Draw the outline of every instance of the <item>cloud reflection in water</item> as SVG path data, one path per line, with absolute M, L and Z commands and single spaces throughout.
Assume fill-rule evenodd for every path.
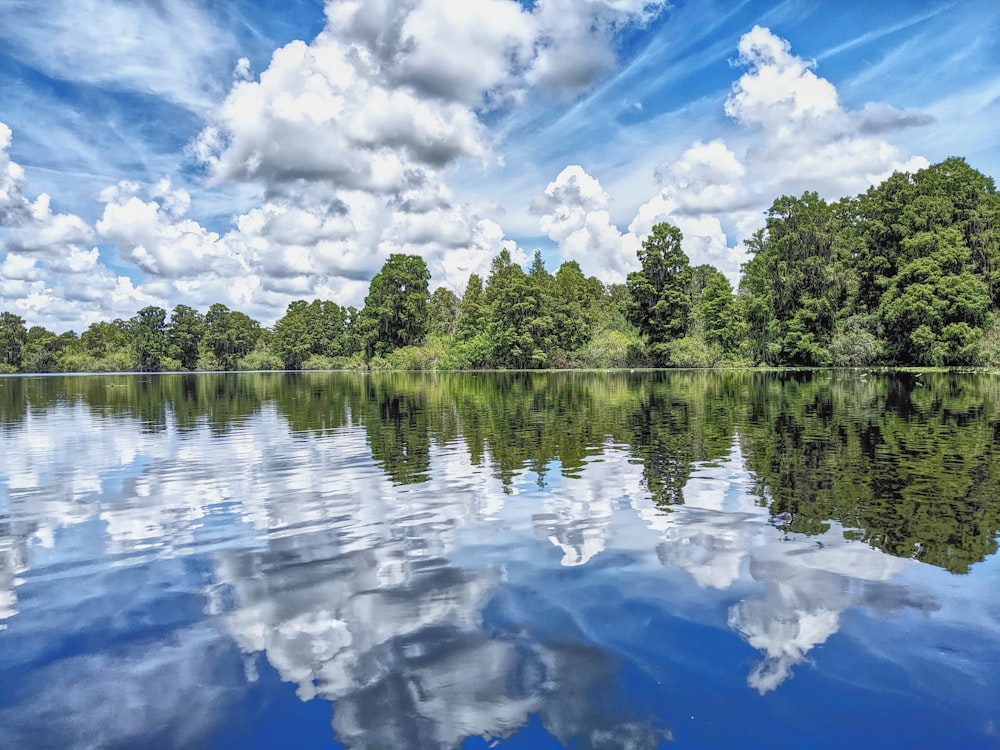
M 882 612 L 908 607 L 927 612 L 938 608 L 932 597 L 913 598 L 905 588 L 887 583 L 911 563 L 847 539 L 837 523 L 822 535 L 809 537 L 786 533 L 772 525 L 769 511 L 747 489 L 749 479 L 736 442 L 726 460 L 698 465 L 683 490 L 684 504 L 663 510 L 640 500 L 637 511 L 647 524 L 664 538 L 656 549 L 662 564 L 683 569 L 701 586 L 725 590 L 747 576 L 764 585 L 764 596 L 736 601 L 729 610 L 728 624 L 765 657 L 750 673 L 747 682 L 762 694 L 774 690 L 792 675 L 792 668 L 806 659 L 810 650 L 823 643 L 839 630 L 841 613 L 850 608 L 864 605 Z

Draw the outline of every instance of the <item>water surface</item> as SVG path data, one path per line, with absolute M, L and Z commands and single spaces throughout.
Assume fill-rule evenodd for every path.
M 935 373 L 791 372 L 701 372 L 637 373 L 120 375 L 0 378 L 0 747 L 164 747 L 313 748 L 1000 747 L 1000 460 L 1000 384 L 994 376 Z

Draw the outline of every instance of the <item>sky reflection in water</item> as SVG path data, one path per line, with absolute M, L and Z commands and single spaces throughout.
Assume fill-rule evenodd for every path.
M 847 745 L 1000 747 L 1000 611 L 996 508 L 979 497 L 998 485 L 990 467 L 999 398 L 992 380 L 948 376 L 921 387 L 908 374 L 856 382 L 824 373 L 798 377 L 649 373 L 640 375 L 376 376 L 116 376 L 0 380 L 0 747 L 178 746 L 408 748 L 515 747 L 650 748 L 661 746 L 840 747 Z M 899 475 L 911 478 L 892 508 L 904 508 L 919 536 L 887 538 L 867 490 Z M 961 459 L 940 460 L 940 430 L 959 443 L 972 432 Z M 804 467 L 788 466 L 786 445 L 799 441 Z M 948 558 L 912 559 L 946 549 Z

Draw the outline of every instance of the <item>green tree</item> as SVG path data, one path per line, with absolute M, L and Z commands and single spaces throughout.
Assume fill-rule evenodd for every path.
M 546 297 L 552 278 L 545 270 L 538 252 L 533 262 L 531 273 L 527 274 L 513 261 L 505 248 L 493 261 L 485 292 L 488 313 L 487 332 L 492 351 L 493 364 L 504 367 L 523 368 L 543 367 L 549 364 L 549 349 L 551 341 L 552 321 L 546 308 Z
M 915 258 L 903 267 L 882 298 L 879 312 L 889 334 L 890 354 L 903 363 L 923 365 L 967 365 L 979 363 L 978 344 L 990 302 L 988 285 L 983 279 L 967 270 L 971 260 L 971 250 L 966 246 L 959 230 L 953 226 L 942 230 L 920 232 L 902 242 L 905 254 Z
M 82 344 L 88 353 L 98 357 L 102 357 L 123 349 L 127 346 L 128 340 L 127 322 L 119 318 L 109 322 L 101 321 L 93 323 L 81 334 L 80 339 Z
M 423 259 L 416 255 L 392 254 L 371 282 L 362 315 L 366 357 L 383 356 L 400 347 L 419 344 L 426 334 L 429 272 Z
M 460 302 L 453 340 L 443 364 L 446 368 L 465 369 L 493 366 L 492 355 L 493 349 L 488 330 L 488 307 L 485 297 L 482 280 L 477 274 L 471 274 Z
M 669 356 L 669 343 L 687 333 L 691 305 L 690 285 L 691 270 L 688 258 L 681 248 L 682 234 L 680 229 L 668 223 L 660 223 L 653 227 L 651 234 L 644 240 L 638 256 L 643 269 L 628 274 L 627 283 L 632 302 L 629 311 L 629 318 L 647 339 L 651 355 L 659 362 L 666 362 Z
M 6 311 L 0 314 L 0 371 L 15 372 L 22 368 L 27 340 L 27 333 L 24 320 L 19 316 Z
M 360 310 L 353 306 L 343 308 L 344 316 L 345 335 L 344 342 L 344 352 L 345 356 L 351 356 L 359 353 L 363 353 L 365 349 L 365 343 L 363 335 L 363 318 Z
M 553 316 L 556 304 L 555 293 L 555 279 L 545 268 L 540 249 L 536 250 L 527 276 L 529 295 L 524 301 L 527 316 L 526 320 L 528 331 L 532 344 L 531 367 L 545 367 L 561 364 L 552 357 L 557 354 L 557 340 L 556 321 Z
M 585 277 L 577 261 L 568 261 L 563 263 L 555 273 L 552 288 L 552 309 L 554 345 L 558 349 L 568 353 L 573 352 L 582 347 L 591 336 L 596 307 L 604 296 L 603 284 L 597 279 Z
M 197 310 L 182 304 L 174 307 L 167 325 L 168 353 L 170 357 L 178 361 L 184 369 L 193 370 L 197 368 L 199 352 L 199 346 L 205 330 L 205 324 L 204 317 Z
M 455 336 L 460 341 L 466 341 L 485 332 L 487 321 L 487 307 L 484 295 L 482 279 L 476 274 L 472 274 L 469 278 L 459 308 L 459 317 L 456 325 Z
M 461 304 L 456 294 L 452 291 L 443 287 L 437 287 L 430 296 L 428 304 L 428 332 L 433 335 L 448 337 L 454 337 L 456 332 L 461 311 Z
M 317 356 L 332 358 L 346 356 L 352 351 L 349 330 L 352 316 L 357 315 L 353 308 L 346 309 L 331 301 L 314 300 L 308 303 L 303 300 L 298 300 L 289 304 L 285 315 L 275 323 L 271 347 L 273 353 L 281 359 L 286 369 L 299 370 L 310 357 Z
M 784 196 L 775 201 L 767 215 L 767 230 L 746 243 L 753 256 L 744 269 L 743 293 L 751 298 L 748 305 L 749 323 L 759 328 L 752 335 L 762 360 L 776 364 L 825 365 L 831 362 L 830 346 L 837 318 L 846 307 L 852 278 L 848 263 L 851 245 L 841 233 L 851 210 L 848 203 L 831 206 L 812 191 L 799 198 Z
M 69 331 L 58 335 L 40 326 L 32 326 L 27 332 L 24 361 L 21 369 L 27 372 L 36 372 L 43 373 L 58 372 L 64 369 L 63 360 L 64 354 L 75 348 L 78 344 L 78 339 L 74 331 Z
M 740 332 L 739 323 L 732 287 L 726 277 L 716 269 L 712 268 L 705 281 L 696 306 L 696 316 L 702 321 L 704 337 L 708 343 L 720 345 L 726 352 L 734 349 L 737 344 Z
M 875 312 L 883 296 L 902 267 L 916 258 L 903 242 L 922 232 L 935 232 L 952 226 L 960 233 L 962 243 L 970 249 L 969 270 L 979 275 L 987 285 L 993 305 L 1000 303 L 1000 197 L 992 179 L 972 168 L 962 158 L 952 157 L 915 173 L 896 173 L 879 185 L 872 188 L 858 199 L 858 232 L 862 241 L 854 261 L 859 273 L 858 312 Z
M 226 370 L 235 370 L 238 366 L 238 360 L 253 351 L 261 335 L 261 327 L 259 323 L 240 311 L 233 311 L 221 303 L 214 303 L 205 316 L 203 342 L 221 367 Z
M 133 349 L 135 370 L 147 372 L 159 371 L 167 354 L 167 341 L 165 321 L 166 317 L 166 311 L 156 306 L 146 306 L 128 321 L 128 333 Z
M 311 329 L 310 352 L 315 355 L 319 355 L 327 357 L 339 357 L 348 354 L 346 310 L 333 301 L 325 300 L 314 300 L 309 304 L 308 317 Z

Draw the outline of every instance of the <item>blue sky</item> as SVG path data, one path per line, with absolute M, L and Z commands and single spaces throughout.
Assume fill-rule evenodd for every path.
M 504 246 L 523 261 L 541 247 L 550 270 L 566 259 L 610 283 L 637 267 L 635 251 L 654 222 L 669 220 L 681 227 L 693 263 L 711 262 L 737 281 L 744 239 L 762 224 L 763 212 L 778 195 L 813 189 L 830 198 L 862 191 L 897 169 L 913 170 L 956 154 L 990 176 L 1000 175 L 1000 6 L 987 0 L 956 3 L 666 2 L 659 0 L 352 0 L 218 3 L 205 0 L 0 0 L 0 307 L 52 328 L 81 330 L 95 320 L 129 316 L 147 304 L 229 305 L 270 324 L 293 299 L 319 297 L 361 306 L 369 280 L 392 251 L 418 253 L 427 260 L 435 284 L 461 290 L 470 272 L 487 273 L 490 261 Z

